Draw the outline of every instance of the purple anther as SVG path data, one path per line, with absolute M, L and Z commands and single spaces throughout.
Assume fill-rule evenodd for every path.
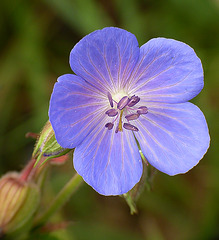
M 138 128 L 133 125 L 132 125 L 128 123 L 124 123 L 123 126 L 125 129 L 135 131 L 139 131 Z
M 117 125 L 115 132 L 116 133 L 118 133 L 119 129 L 119 125 Z
M 130 99 L 129 103 L 128 104 L 129 107 L 131 107 L 137 104 L 140 100 L 141 99 L 137 96 L 133 95 Z
M 107 94 L 110 104 L 111 107 L 113 107 L 113 102 L 112 95 L 108 92 Z
M 124 96 L 119 102 L 117 105 L 117 107 L 120 111 L 121 110 L 127 106 L 130 100 L 128 97 L 129 96 Z
M 114 109 L 110 109 L 106 111 L 105 114 L 106 114 L 110 117 L 113 117 L 117 115 L 118 114 L 118 110 Z
M 148 113 L 148 108 L 146 106 L 142 106 L 138 108 L 137 113 L 140 114 L 144 114 Z
M 128 121 L 133 120 L 137 120 L 135 119 L 139 118 L 140 115 L 137 113 L 133 113 L 135 114 L 130 114 L 125 116 L 125 117 Z
M 110 122 L 105 125 L 105 127 L 109 129 L 107 130 L 111 130 L 113 128 L 114 124 Z

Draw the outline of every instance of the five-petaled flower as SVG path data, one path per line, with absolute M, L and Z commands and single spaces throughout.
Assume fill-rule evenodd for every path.
M 132 34 L 119 28 L 109 27 L 94 32 L 86 36 L 74 46 L 70 54 L 70 65 L 75 74 L 67 74 L 59 77 L 52 94 L 50 103 L 49 116 L 58 143 L 64 148 L 75 148 L 73 163 L 78 174 L 99 193 L 105 195 L 119 195 L 127 192 L 140 180 L 142 173 L 142 163 L 137 140 L 143 153 L 150 164 L 166 174 L 173 175 L 186 172 L 196 165 L 206 152 L 210 141 L 207 124 L 204 116 L 198 107 L 187 101 L 195 97 L 203 87 L 203 71 L 201 62 L 191 47 L 181 42 L 172 39 L 156 38 L 149 41 L 139 48 L 136 37 Z

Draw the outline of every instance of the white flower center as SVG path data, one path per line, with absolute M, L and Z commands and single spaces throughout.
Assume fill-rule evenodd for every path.
M 128 96 L 128 94 L 123 91 L 121 91 L 117 93 L 112 95 L 112 99 L 118 103 L 124 96 Z

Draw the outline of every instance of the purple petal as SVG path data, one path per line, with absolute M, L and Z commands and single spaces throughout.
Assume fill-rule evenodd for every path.
M 89 85 L 81 78 L 71 74 L 67 74 L 60 77 L 54 87 L 50 102 L 49 119 L 51 123 L 54 130 L 57 141 L 63 148 L 73 148 L 80 144 L 83 140 L 102 119 L 108 118 L 105 112 L 107 109 L 109 104 L 107 96 L 104 97 L 96 92 L 96 89 Z
M 175 40 L 162 38 L 157 38 L 149 41 L 140 48 L 140 57 L 129 81 L 130 87 L 129 85 L 130 94 L 138 95 L 142 101 L 142 97 L 146 101 L 150 101 L 176 103 L 185 102 L 195 97 L 200 92 L 203 87 L 203 71 L 201 62 L 195 53 L 193 49 L 184 43 Z
M 142 151 L 149 163 L 159 170 L 170 175 L 173 175 L 186 172 L 196 165 L 206 152 L 209 146 L 210 137 L 209 136 L 207 124 L 204 116 L 198 107 L 188 102 L 187 103 L 175 104 L 171 104 L 151 103 L 147 114 L 140 117 L 135 123 L 139 130 L 135 135 L 139 142 Z
M 132 132 L 126 131 L 116 133 L 105 128 L 100 129 L 96 128 L 86 139 L 82 144 L 75 149 L 73 162 L 76 171 L 82 176 L 84 180 L 98 192 L 104 195 L 119 195 L 127 192 L 134 187 L 135 184 L 140 180 L 142 173 L 142 162 L 135 139 Z
M 132 34 L 122 29 L 112 27 L 108 27 L 101 30 L 98 30 L 86 36 L 79 42 L 75 46 L 72 50 L 70 56 L 70 64 L 72 69 L 75 73 L 83 78 L 88 82 L 102 91 L 107 92 L 117 92 L 128 78 L 138 59 L 139 55 L 139 50 L 138 43 L 136 37 Z

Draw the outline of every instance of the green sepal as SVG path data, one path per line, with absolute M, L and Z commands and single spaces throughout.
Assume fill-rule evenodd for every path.
M 136 214 L 137 214 L 138 211 L 137 210 L 136 204 L 130 193 L 130 192 L 127 193 L 122 195 L 126 201 L 126 202 L 128 205 L 129 206 L 131 215 Z
M 55 158 L 60 157 L 70 152 L 72 149 L 64 149 L 66 150 L 62 150 L 64 151 L 60 153 L 54 156 L 55 155 L 52 155 L 48 157 L 44 158 L 46 159 L 39 165 L 41 166 L 47 162 L 49 160 Z M 37 164 L 40 160 L 42 156 L 41 154 L 40 158 L 38 157 L 36 162 L 34 166 L 38 165 Z
M 7 229 L 7 233 L 11 235 L 16 235 L 21 233 L 22 232 L 27 231 L 26 228 L 28 229 L 32 226 L 31 225 L 33 218 L 33 216 L 37 209 L 39 205 L 40 197 L 40 192 L 38 186 L 32 183 L 29 183 L 27 189 L 26 195 L 24 201 L 16 215 L 12 221 L 8 224 Z
M 48 160 L 54 158 L 59 157 L 68 153 L 71 149 L 62 148 L 58 143 L 55 137 L 55 134 L 52 127 L 50 122 L 48 121 L 47 121 L 38 139 L 33 152 L 32 157 L 37 159 L 36 160 L 34 167 L 35 166 L 38 164 L 42 157 L 46 158 L 45 159 L 41 165 L 45 163 Z
M 143 172 L 142 176 L 140 180 L 130 191 L 125 194 L 122 195 L 125 199 L 127 203 L 130 208 L 130 212 L 131 214 L 135 214 L 139 211 L 137 211 L 136 202 L 138 199 L 140 195 L 143 191 L 145 187 L 147 176 L 147 167 L 145 163 L 143 161 Z
M 142 176 L 140 180 L 130 191 L 125 194 L 122 195 L 130 208 L 130 212 L 131 214 L 135 214 L 139 211 L 137 211 L 136 203 L 141 194 L 144 190 L 145 188 L 149 191 L 151 191 L 152 187 L 152 184 L 155 172 L 156 172 L 156 169 L 151 166 L 147 161 L 141 150 L 139 150 L 140 155 L 141 155 L 143 166 L 143 172 Z
M 151 191 L 153 182 L 154 176 L 157 170 L 152 166 L 149 164 L 147 160 L 143 154 L 141 150 L 139 150 L 139 152 L 141 156 L 143 163 L 143 167 L 144 167 L 143 171 L 143 175 L 145 175 L 145 184 L 148 191 Z

